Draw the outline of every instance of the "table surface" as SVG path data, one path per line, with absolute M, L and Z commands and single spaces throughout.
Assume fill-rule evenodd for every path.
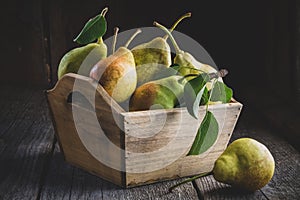
M 168 192 L 168 188 L 184 179 L 162 182 L 128 189 L 124 189 L 86 172 L 65 162 L 57 143 L 44 92 L 42 89 L 35 89 L 23 87 L 1 86 L 0 113 L 0 199 L 124 199 L 300 199 L 300 155 L 298 151 L 274 132 L 270 126 L 266 126 L 257 114 L 251 114 L 251 109 L 245 105 L 235 128 L 230 142 L 241 137 L 251 137 L 263 143 L 269 148 L 275 159 L 276 164 L 275 173 L 271 181 L 262 189 L 252 193 L 246 193 L 232 188 L 228 185 L 217 182 L 211 175 L 200 178 L 193 182 L 187 183 L 177 188 L 172 192 Z

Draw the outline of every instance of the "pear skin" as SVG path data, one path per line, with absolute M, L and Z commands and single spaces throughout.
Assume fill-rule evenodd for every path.
M 201 72 L 210 73 L 216 73 L 217 71 L 217 70 L 209 65 L 202 63 L 196 60 L 190 53 L 186 52 L 182 53 L 180 53 L 175 56 L 174 59 L 174 63 L 185 67 L 178 70 L 181 75 L 184 76 L 190 74 L 200 74 Z
M 90 44 L 80 47 L 73 49 L 65 54 L 62 58 L 59 64 L 58 71 L 58 79 L 61 79 L 62 76 L 68 73 L 73 73 L 80 74 L 85 76 L 89 76 L 89 73 L 92 67 L 100 60 L 106 57 L 107 55 L 107 47 L 105 43 L 90 43 Z
M 124 47 L 120 47 L 115 53 L 106 58 L 99 61 L 92 69 L 90 73 L 90 77 L 94 79 L 99 81 L 99 82 L 107 92 L 114 100 L 118 102 L 122 102 L 129 98 L 134 91 L 136 87 L 137 81 L 137 76 L 136 74 L 134 58 L 130 50 Z
M 241 138 L 232 142 L 221 155 L 216 161 L 213 170 L 213 175 L 216 180 L 220 182 L 229 184 L 235 187 L 239 187 L 248 191 L 254 191 L 259 189 L 265 186 L 271 179 L 274 173 L 275 167 L 275 163 L 274 159 L 272 155 L 266 146 L 259 142 L 253 139 L 249 138 Z
M 129 111 L 137 111 L 153 109 L 167 109 L 174 108 L 178 103 L 180 98 L 182 98 L 184 89 L 184 83 L 178 80 L 182 79 L 182 76 L 173 75 L 173 76 L 168 77 L 153 81 L 148 82 L 138 87 L 135 91 L 130 99 L 129 106 Z
M 175 49 L 176 53 L 176 55 L 173 60 L 174 64 L 177 64 L 182 67 L 182 68 L 178 70 L 181 75 L 184 76 L 191 74 L 199 74 L 204 72 L 207 73 L 216 73 L 217 71 L 216 69 L 211 66 L 207 64 L 202 63 L 196 60 L 190 53 L 182 51 L 179 47 L 176 41 L 169 30 L 167 28 L 156 22 L 154 22 L 154 25 L 158 27 L 164 31 L 169 37 Z M 193 78 L 191 75 L 190 77 L 186 78 L 189 80 Z M 222 82 L 222 78 L 217 79 Z
M 142 84 L 147 82 L 152 81 L 157 74 L 164 69 L 169 67 L 172 63 L 171 58 L 170 48 L 168 44 L 165 39 L 158 37 L 147 43 L 139 45 L 133 48 L 132 51 L 135 60 L 138 80 L 138 85 L 142 85 Z
M 132 51 L 135 59 L 138 81 L 138 86 L 150 81 L 156 80 L 160 73 L 167 68 L 168 68 L 172 65 L 171 50 L 169 45 L 167 42 L 168 34 L 163 37 L 157 37 L 146 43 L 141 44 L 133 48 Z M 191 17 L 191 13 L 186 13 L 176 20 L 172 27 L 171 26 L 170 32 L 172 32 L 182 20 L 186 18 Z

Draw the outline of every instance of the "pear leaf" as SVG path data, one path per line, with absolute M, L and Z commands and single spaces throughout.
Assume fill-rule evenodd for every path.
M 170 65 L 170 69 L 171 68 L 174 70 L 178 72 L 178 71 L 181 67 L 181 66 L 177 64 L 174 64 Z
M 83 28 L 79 34 L 73 41 L 83 45 L 86 44 L 90 43 L 101 37 L 106 33 L 107 27 L 107 23 L 105 17 L 100 14 L 96 16 L 88 21 Z
M 209 99 L 209 91 L 206 86 L 205 88 L 200 102 L 200 105 L 206 105 L 208 103 Z
M 198 117 L 199 105 L 203 94 L 206 88 L 206 84 L 209 80 L 209 78 L 208 74 L 204 73 L 203 73 L 192 79 L 187 82 L 184 87 L 184 100 L 186 104 L 188 112 L 195 118 L 197 119 Z
M 217 138 L 219 130 L 218 122 L 217 121 L 213 114 L 209 111 L 207 111 L 202 121 L 197 133 L 196 137 L 190 150 L 188 154 L 189 155 L 198 155 L 208 150 L 215 142 Z
M 232 89 L 227 86 L 223 83 L 219 81 L 217 81 L 214 85 L 214 86 L 211 92 L 211 101 L 221 101 L 222 103 L 226 103 L 230 102 L 231 99 L 233 95 L 233 93 Z

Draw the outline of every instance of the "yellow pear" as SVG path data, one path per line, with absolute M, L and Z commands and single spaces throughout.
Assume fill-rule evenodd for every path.
M 232 142 L 221 155 L 216 161 L 213 170 L 213 175 L 216 180 L 220 182 L 229 184 L 233 186 L 238 187 L 250 191 L 254 191 L 259 189 L 265 186 L 271 179 L 274 173 L 275 167 L 275 162 L 273 156 L 265 145 L 252 138 L 241 138 Z
M 125 46 L 120 47 L 117 51 L 114 51 L 115 47 L 116 39 L 118 28 L 115 28 L 115 37 L 114 42 L 113 51 L 112 55 L 111 55 L 106 58 L 99 61 L 92 69 L 90 73 L 90 77 L 98 81 L 113 99 L 118 102 L 123 102 L 129 98 L 135 90 L 137 83 L 137 77 L 134 58 L 132 52 L 127 48 L 129 44 L 136 35 L 142 31 L 139 28 L 134 34 L 128 41 Z

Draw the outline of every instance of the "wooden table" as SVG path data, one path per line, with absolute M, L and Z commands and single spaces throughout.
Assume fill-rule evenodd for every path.
M 54 132 L 44 92 L 42 89 L 35 89 L 22 87 L 0 86 L 1 91 L 0 108 L 0 199 L 100 199 L 300 199 L 300 154 L 295 148 L 278 136 L 272 128 L 265 126 L 258 113 L 252 114 L 251 109 L 244 105 L 242 113 L 230 141 L 242 137 L 250 137 L 262 142 L 269 148 L 276 161 L 275 173 L 270 183 L 260 190 L 253 193 L 246 193 L 233 189 L 227 185 L 216 182 L 212 176 L 207 176 L 190 183 L 184 184 L 169 194 L 168 188 L 182 180 L 169 181 L 128 189 L 123 189 L 66 163 L 63 158 L 54 136 Z

